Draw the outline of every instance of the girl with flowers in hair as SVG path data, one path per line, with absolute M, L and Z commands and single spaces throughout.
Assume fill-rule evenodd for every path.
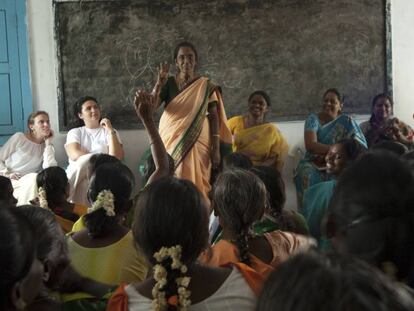
M 145 278 L 147 271 L 147 266 L 141 253 L 136 251 L 134 246 L 132 232 L 123 225 L 126 216 L 132 205 L 131 195 L 134 185 L 134 176 L 128 167 L 119 163 L 106 163 L 97 167 L 90 180 L 88 195 L 91 205 L 84 217 L 86 228 L 70 235 L 68 239 L 69 252 L 74 268 L 82 275 L 103 283 L 117 285 L 127 282 L 141 281 Z M 76 294 L 64 298 L 67 300 L 83 298 L 88 296 L 81 294 Z
M 221 239 L 200 256 L 200 261 L 211 266 L 218 266 L 229 263 L 237 263 L 241 262 L 251 267 L 265 278 L 283 261 L 297 252 L 306 250 L 315 244 L 313 239 L 288 232 L 277 230 L 259 235 L 253 234 L 253 224 L 261 219 L 268 203 L 266 187 L 259 177 L 248 171 L 240 169 L 234 169 L 223 172 L 218 178 L 213 189 L 212 198 L 213 209 L 223 230 Z
M 255 272 L 245 265 L 218 268 L 205 266 L 197 263 L 197 258 L 208 243 L 208 215 L 202 195 L 190 181 L 169 177 L 152 182 L 144 189 L 137 202 L 133 232 L 135 241 L 153 267 L 153 275 L 143 282 L 120 286 L 108 303 L 107 310 L 112 311 L 143 310 L 254 310 L 258 288 L 253 286 L 255 281 L 262 278 Z
M 83 215 L 87 213 L 87 207 L 81 204 L 70 203 L 67 200 L 69 193 L 69 185 L 66 173 L 61 167 L 56 166 L 54 167 L 50 167 L 45 169 L 38 174 L 36 179 L 38 190 L 38 197 L 35 201 L 40 207 L 51 210 L 54 214 L 56 219 L 65 233 L 72 231 L 73 224 Z

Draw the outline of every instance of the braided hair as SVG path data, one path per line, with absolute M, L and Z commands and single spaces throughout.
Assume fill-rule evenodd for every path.
M 190 279 L 186 268 L 194 264 L 202 250 L 206 248 L 208 241 L 208 214 L 200 193 L 191 181 L 183 180 L 172 177 L 168 177 L 153 182 L 145 188 L 138 198 L 132 231 L 137 245 L 143 252 L 148 260 L 154 267 L 154 277 L 157 282 L 153 289 L 153 310 L 185 310 L 190 303 L 190 294 L 187 289 Z
M 267 201 L 267 194 L 265 186 L 261 180 L 255 175 L 248 171 L 240 169 L 231 169 L 220 174 L 213 189 L 213 208 L 219 217 L 224 229 L 227 229 L 236 236 L 234 242 L 239 250 L 241 262 L 250 265 L 249 248 L 249 237 L 250 229 L 254 222 L 260 219 L 264 212 Z
M 103 208 L 88 210 L 88 214 L 84 215 L 85 224 L 88 230 L 89 235 L 96 237 L 102 236 L 111 231 L 114 226 L 118 224 L 120 218 L 127 214 L 131 206 L 131 202 L 130 197 L 135 184 L 134 176 L 130 169 L 125 165 L 120 162 L 114 162 L 110 163 L 105 163 L 97 167 L 91 178 L 88 193 L 88 198 L 91 203 L 99 199 L 102 194 L 109 191 L 113 197 L 113 202 L 114 206 L 113 216 L 109 215 L 107 211 Z M 108 202 L 102 202 L 105 204 Z
M 66 199 L 68 192 L 68 179 L 66 173 L 62 168 L 58 166 L 53 166 L 55 167 L 50 167 L 43 170 L 37 175 L 36 179 L 37 187 L 42 188 L 45 192 L 47 203 L 49 208 L 53 211 L 55 205 L 61 202 L 62 198 Z

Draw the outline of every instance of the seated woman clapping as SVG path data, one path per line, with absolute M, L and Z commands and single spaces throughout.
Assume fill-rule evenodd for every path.
M 87 174 L 87 169 L 90 158 L 92 154 L 101 153 L 106 153 L 116 157 L 121 160 L 124 155 L 122 143 L 118 133 L 113 127 L 109 119 L 105 118 L 101 119 L 101 111 L 96 99 L 90 96 L 86 96 L 79 99 L 75 104 L 75 115 L 81 126 L 72 129 L 68 132 L 65 147 L 69 160 L 69 165 L 66 171 L 69 179 L 70 187 L 69 201 L 85 205 L 89 203 L 87 199 L 87 187 L 88 183 Z
M 197 258 L 202 250 L 207 246 L 208 236 L 208 215 L 202 195 L 190 181 L 167 177 L 153 182 L 145 188 L 138 199 L 133 232 L 136 243 L 154 268 L 153 276 L 141 283 L 134 283 L 120 287 L 110 301 L 107 310 L 199 310 L 254 310 L 256 298 L 255 294 L 246 281 L 246 277 L 250 275 L 250 279 L 257 274 L 247 267 L 243 269 L 234 267 L 220 268 L 207 267 L 198 263 Z
M 262 218 L 267 204 L 267 193 L 266 188 L 262 181 L 251 172 L 239 169 L 224 171 L 218 178 L 213 188 L 212 199 L 214 213 L 218 216 L 223 232 L 220 240 L 202 254 L 200 261 L 208 265 L 217 266 L 231 262 L 236 263 L 241 262 L 250 266 L 261 275 L 265 277 L 292 254 L 305 250 L 314 245 L 313 239 L 287 232 L 277 230 L 259 235 L 253 234 L 253 224 Z
M 117 285 L 126 282 L 140 281 L 145 278 L 147 271 L 147 266 L 141 253 L 136 251 L 134 246 L 132 232 L 124 226 L 125 218 L 132 205 L 131 195 L 134 185 L 134 177 L 129 168 L 120 163 L 106 163 L 97 167 L 90 180 L 89 197 L 92 204 L 84 218 L 86 228 L 70 235 L 68 239 L 69 252 L 74 268 L 82 275 L 107 284 Z M 72 297 L 67 299 L 82 298 L 76 295 Z
M 29 131 L 25 133 L 18 132 L 9 139 L 0 150 L 0 174 L 11 179 L 14 191 L 14 195 L 18 201 L 17 205 L 28 204 L 30 200 L 34 199 L 37 195 L 36 178 L 37 173 L 43 168 L 57 165 L 54 148 L 52 144 L 53 132 L 50 127 L 49 116 L 46 111 L 38 111 L 31 114 L 28 119 L 27 124 Z

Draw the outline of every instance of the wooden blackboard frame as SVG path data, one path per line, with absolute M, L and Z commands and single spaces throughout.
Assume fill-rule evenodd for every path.
M 54 37 L 56 44 L 57 71 L 58 83 L 57 92 L 58 98 L 59 129 L 61 131 L 66 131 L 70 129 L 69 119 L 71 118 L 66 114 L 68 104 L 66 101 L 64 91 L 64 81 L 62 67 L 62 61 L 61 44 L 59 36 L 60 20 L 59 22 L 57 6 L 69 2 L 78 2 L 81 6 L 83 2 L 117 2 L 120 0 L 53 0 L 54 24 Z M 393 92 L 392 65 L 392 47 L 391 0 L 383 0 L 384 10 L 385 31 L 384 36 L 384 43 L 385 57 L 384 61 L 385 75 L 384 79 L 385 83 L 385 91 L 392 96 Z M 279 117 L 268 120 L 273 122 L 280 121 L 291 121 L 293 122 L 298 121 L 300 122 L 304 120 L 304 116 L 299 117 L 294 115 L 292 116 Z M 142 128 L 141 124 L 139 124 L 138 128 Z M 118 126 L 119 129 L 123 129 L 122 126 Z M 130 127 L 126 127 L 126 129 L 131 129 Z M 350 113 L 354 113 L 351 110 Z

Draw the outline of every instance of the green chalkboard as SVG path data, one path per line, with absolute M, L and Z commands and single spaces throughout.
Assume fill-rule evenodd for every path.
M 124 129 L 140 127 L 131 105 L 134 92 L 139 88 L 151 90 L 156 74 L 156 67 L 160 62 L 167 61 L 171 63 L 171 74 L 175 74 L 172 56 L 173 48 L 180 40 L 192 41 L 197 48 L 200 57 L 198 72 L 209 77 L 222 87 L 224 100 L 228 117 L 242 113 L 246 110 L 248 96 L 253 90 L 262 89 L 268 92 L 272 100 L 272 109 L 267 118 L 273 121 L 284 120 L 302 120 L 310 113 L 320 109 L 322 95 L 325 89 L 336 86 L 344 95 L 345 113 L 369 113 L 371 97 L 380 92 L 392 91 L 390 41 L 390 15 L 389 0 L 350 1 L 344 0 L 221 0 L 188 1 L 158 0 L 54 1 L 55 29 L 59 63 L 59 102 L 60 130 L 69 129 L 74 118 L 72 108 L 75 99 L 85 94 L 97 97 L 106 115 L 110 117 L 117 128 Z

